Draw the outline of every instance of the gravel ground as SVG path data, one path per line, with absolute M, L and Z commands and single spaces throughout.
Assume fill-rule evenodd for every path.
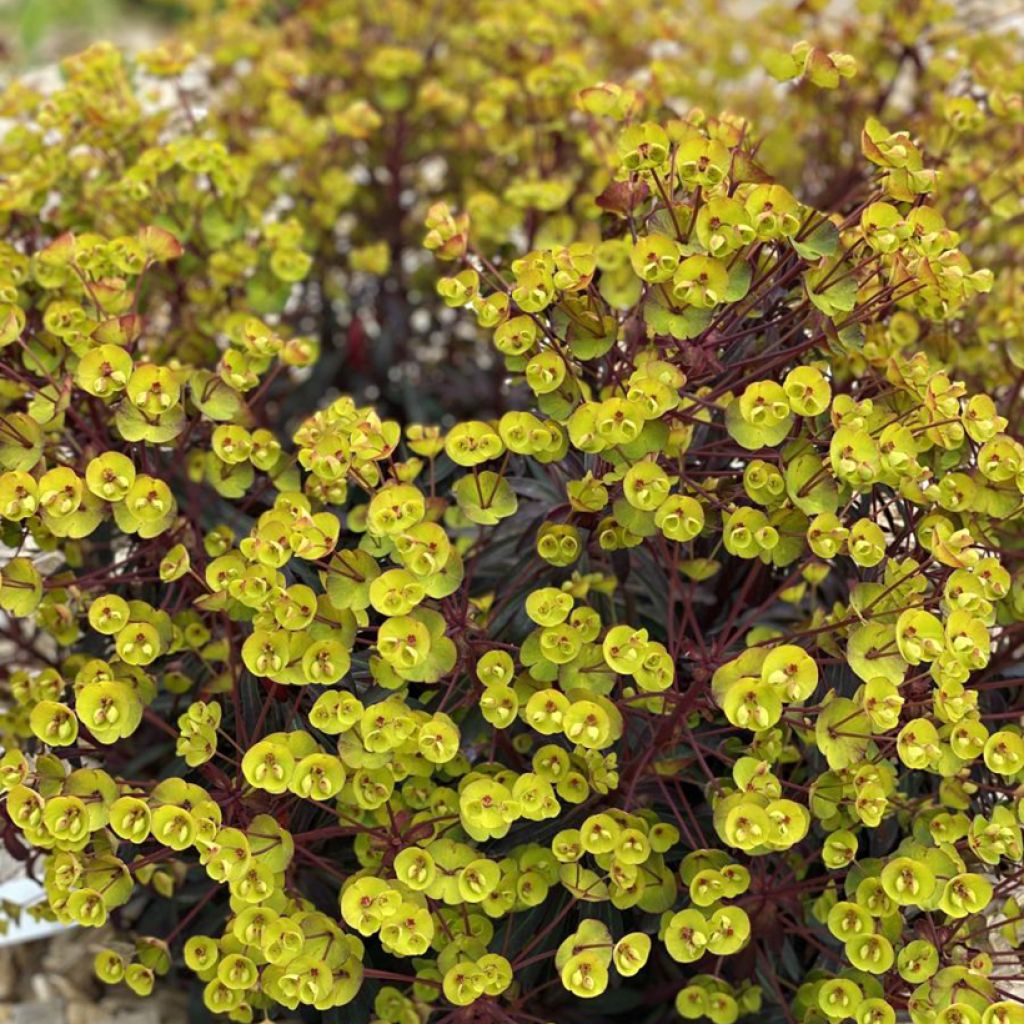
M 181 994 L 158 985 L 152 997 L 142 1000 L 123 987 L 107 987 L 96 981 L 91 970 L 95 951 L 104 944 L 104 933 L 70 928 L 49 938 L 0 948 L 0 1024 L 187 1024 L 188 1016 Z

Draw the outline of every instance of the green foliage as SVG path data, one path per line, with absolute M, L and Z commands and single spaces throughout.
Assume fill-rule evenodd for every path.
M 15 60 L 17 67 L 28 62 L 38 64 L 55 51 L 67 52 L 68 46 L 81 45 L 83 37 L 87 40 L 99 33 L 121 32 L 126 22 L 131 26 L 137 22 L 150 26 L 158 19 L 176 18 L 184 14 L 183 5 L 176 0 L 6 0 L 0 7 L 0 28 L 5 36 L 2 57 Z
M 1014 668 L 1024 621 L 1024 445 L 1017 420 L 1024 359 L 1016 294 L 1024 109 L 1020 36 L 974 33 L 935 3 L 864 2 L 858 24 L 830 29 L 812 3 L 744 25 L 707 5 L 638 5 L 635 19 L 608 5 L 275 3 L 198 4 L 192 34 L 130 61 L 102 44 L 64 62 L 65 84 L 47 95 L 15 82 L 0 100 L 11 126 L 0 142 L 0 607 L 11 654 L 0 724 L 5 841 L 46 880 L 41 916 L 94 928 L 114 921 L 123 941 L 96 956 L 97 976 L 145 995 L 173 967 L 198 980 L 207 1010 L 244 1023 L 299 1012 L 310 1020 L 537 1022 L 663 1013 L 730 1024 L 744 1016 L 873 1024 L 1013 1024 L 1023 1012 L 1005 988 L 1020 975 L 1024 678 Z M 914 79 L 897 97 L 888 88 L 902 68 Z

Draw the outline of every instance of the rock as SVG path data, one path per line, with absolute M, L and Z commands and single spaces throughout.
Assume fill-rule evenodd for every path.
M 158 979 L 153 996 L 139 999 L 123 986 L 105 986 L 93 976 L 92 964 L 96 951 L 107 945 L 120 945 L 108 929 L 92 930 L 73 929 L 42 940 L 0 948 L 0 1024 L 188 1024 L 187 994 Z
M 105 1001 L 97 1005 L 75 1004 L 68 1007 L 64 1024 L 96 1024 L 99 1020 L 106 1024 L 161 1024 L 160 1015 L 156 1008 L 143 1004 L 138 1007 L 130 1008 L 123 1006 L 109 1006 Z M 184 1017 L 178 1019 L 184 1021 Z
M 65 1019 L 64 1004 L 58 1001 L 37 1002 L 15 1004 L 0 1007 L 0 1024 L 64 1024 Z
M 0 1003 L 8 1001 L 13 997 L 18 983 L 18 976 L 9 950 L 0 950 Z

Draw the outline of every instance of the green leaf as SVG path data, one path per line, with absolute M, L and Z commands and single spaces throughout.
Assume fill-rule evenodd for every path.
M 747 262 L 739 262 L 730 269 L 729 280 L 724 297 L 727 302 L 736 302 L 742 299 L 748 293 L 752 278 L 752 268 Z
M 831 220 L 825 219 L 818 224 L 811 233 L 799 241 L 795 239 L 792 242 L 794 248 L 801 257 L 809 261 L 834 256 L 838 249 L 840 238 L 838 228 Z
M 778 81 L 787 81 L 797 77 L 801 74 L 802 68 L 790 53 L 770 48 L 761 53 L 761 63 L 771 76 Z
M 813 304 L 827 316 L 834 319 L 838 313 L 853 311 L 856 304 L 858 283 L 855 277 L 847 267 L 838 265 L 830 261 L 820 267 L 807 272 L 804 277 L 808 297 Z

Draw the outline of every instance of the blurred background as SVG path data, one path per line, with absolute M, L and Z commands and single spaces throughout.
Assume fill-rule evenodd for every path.
M 47 64 L 81 49 L 98 38 L 110 39 L 128 46 L 145 45 L 165 32 L 182 16 L 184 5 L 174 0 L 0 0 L 0 80 L 22 71 Z

